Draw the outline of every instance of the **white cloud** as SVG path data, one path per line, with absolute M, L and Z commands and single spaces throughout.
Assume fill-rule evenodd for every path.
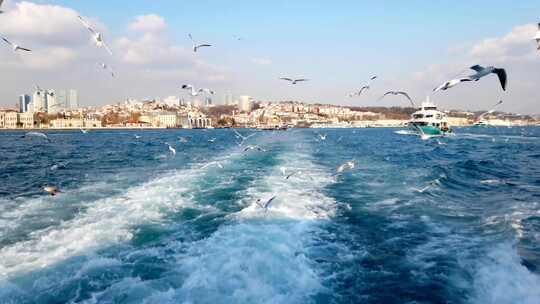
M 160 16 L 154 14 L 145 15 L 137 16 L 133 22 L 128 25 L 128 29 L 131 31 L 140 32 L 160 32 L 166 30 L 166 23 L 164 19 Z
M 258 65 L 270 65 L 272 64 L 272 60 L 265 58 L 253 58 L 252 57 L 251 62 Z

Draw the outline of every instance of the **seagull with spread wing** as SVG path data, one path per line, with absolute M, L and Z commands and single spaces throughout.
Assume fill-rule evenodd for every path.
M 106 43 L 104 42 L 103 37 L 101 33 L 96 31 L 87 21 L 80 16 L 78 16 L 79 21 L 83 24 L 83 26 L 87 28 L 91 34 L 95 44 L 99 47 L 103 47 L 110 55 L 114 55 L 110 49 Z
M 433 92 L 437 92 L 443 90 L 443 91 L 453 87 L 463 82 L 472 81 L 470 78 L 466 77 L 464 78 L 453 79 L 448 81 L 447 81 L 438 87 L 433 90 Z
M 191 34 L 188 34 L 189 37 L 192 42 L 193 46 L 193 52 L 197 53 L 198 49 L 204 47 L 210 47 L 213 45 L 209 44 L 197 44 L 193 38 Z
M 276 199 L 276 196 L 274 196 L 268 200 L 265 202 L 264 202 L 260 199 L 259 199 L 255 202 L 258 206 L 266 211 L 268 211 L 268 209 L 273 201 Z
M 503 90 L 506 90 L 507 80 L 507 74 L 505 70 L 501 68 L 497 68 L 493 66 L 484 67 L 479 65 L 475 65 L 470 68 L 476 72 L 477 73 L 468 77 L 469 79 L 474 81 L 478 81 L 482 78 L 492 73 L 497 75 L 499 79 L 501 86 Z
M 189 90 L 190 94 L 190 95 L 194 97 L 199 95 L 200 93 L 204 93 L 212 95 L 216 94 L 215 93 L 215 91 L 205 88 L 201 88 L 197 90 L 193 85 L 189 84 L 185 84 L 180 88 L 187 90 Z
M 2 36 L 2 40 L 12 47 L 13 51 L 15 52 L 20 51 L 31 52 L 31 50 L 27 48 L 24 48 L 20 46 L 9 41 L 7 38 L 3 37 Z
M 366 85 L 362 86 L 358 92 L 351 93 L 350 92 L 349 97 L 359 96 L 365 91 L 370 89 L 370 85 L 373 80 L 377 79 L 377 76 L 372 76 Z
M 286 77 L 282 77 L 278 79 L 283 80 L 290 82 L 292 85 L 296 85 L 298 82 L 302 82 L 309 81 L 309 79 L 305 79 L 303 78 L 297 79 Z
M 407 98 L 410 102 L 413 107 L 416 108 L 416 106 L 414 102 L 408 94 L 409 93 L 407 93 L 403 91 L 391 91 L 387 92 L 382 96 L 379 98 L 379 102 L 381 100 L 388 95 L 395 95 L 393 96 L 401 95 Z

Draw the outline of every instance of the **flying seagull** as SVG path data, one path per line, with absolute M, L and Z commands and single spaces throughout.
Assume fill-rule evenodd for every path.
M 105 63 L 101 63 L 100 66 L 103 70 L 108 71 L 113 78 L 115 77 L 115 75 L 114 71 L 110 66 Z
M 446 90 L 455 86 L 463 82 L 471 81 L 473 80 L 467 77 L 466 77 L 464 78 L 454 79 L 447 81 L 438 87 L 433 90 L 433 92 L 441 91 L 442 90 Z
M 49 142 L 51 142 L 51 140 L 46 134 L 39 132 L 29 132 L 27 133 L 20 138 L 30 138 L 34 137 L 38 138 L 42 138 L 48 141 Z
M 43 186 L 43 191 L 47 192 L 49 195 L 54 196 L 55 196 L 61 192 L 62 191 L 59 191 L 56 187 L 52 186 L 45 186 L 44 188 Z
M 211 161 L 213 162 L 210 162 L 201 167 L 201 169 L 204 169 L 210 166 L 214 165 L 220 168 L 221 169 L 225 168 L 224 167 L 220 162 L 216 161 Z
M 339 166 L 336 171 L 338 175 L 339 174 L 342 173 L 346 170 L 351 170 L 355 168 L 355 161 L 353 160 L 351 161 L 349 161 Z
M 256 204 L 261 208 L 266 210 L 264 211 L 268 211 L 268 209 L 273 201 L 276 199 L 276 196 L 274 196 L 267 201 L 263 203 L 261 199 L 258 199 L 256 202 Z
M 503 104 L 503 103 L 502 99 L 501 101 L 497 102 L 490 110 L 486 112 L 481 114 L 478 118 L 477 120 L 480 121 L 484 119 L 484 115 L 485 116 L 494 112 L 497 107 L 502 104 Z
M 250 145 L 248 146 L 244 149 L 244 152 L 253 151 L 251 150 L 256 150 L 260 152 L 265 152 L 267 151 L 259 146 L 255 145 Z
M 372 76 L 366 85 L 362 86 L 358 92 L 351 93 L 350 92 L 349 97 L 359 96 L 365 91 L 370 89 L 370 85 L 373 80 L 377 79 L 377 76 Z
M 540 50 L 540 22 L 538 25 L 538 30 L 534 39 L 535 39 L 538 45 L 537 50 Z
M 282 77 L 278 79 L 288 81 L 293 85 L 295 85 L 299 82 L 302 82 L 309 81 L 309 79 L 305 79 L 301 78 L 302 79 L 295 79 L 286 77 Z
M 317 134 L 318 136 L 321 141 L 325 141 L 327 138 L 327 134 L 323 134 L 325 135 L 318 133 Z
M 199 95 L 200 93 L 204 93 L 212 95 L 216 94 L 215 93 L 215 91 L 205 88 L 201 88 L 197 90 L 196 90 L 194 86 L 190 84 L 185 84 L 180 88 L 191 91 L 190 92 L 190 95 L 194 97 Z
M 176 155 L 176 149 L 171 146 L 170 144 L 166 143 L 165 143 L 168 147 L 169 151 L 173 154 L 171 155 Z
M 475 71 L 477 73 L 468 77 L 471 80 L 477 81 L 481 79 L 481 78 L 490 74 L 493 73 L 497 75 L 501 84 L 502 89 L 506 91 L 507 79 L 507 75 L 505 69 L 493 67 L 494 66 L 484 67 L 483 67 L 479 65 L 475 65 L 470 68 Z
M 27 48 L 20 47 L 19 45 L 15 44 L 14 44 L 7 39 L 8 38 L 2 37 L 2 40 L 6 42 L 7 44 L 11 46 L 14 52 L 21 51 L 31 52 L 31 50 Z
M 193 46 L 193 50 L 195 53 L 197 52 L 199 48 L 204 47 L 210 47 L 213 45 L 207 44 L 197 44 L 194 40 L 191 34 L 188 34 L 189 37 L 192 42 Z
M 416 108 L 416 106 L 412 99 L 410 97 L 406 92 L 402 91 L 390 91 L 388 92 L 387 92 L 382 96 L 379 98 L 379 102 L 381 100 L 388 95 L 401 95 L 406 97 L 410 102 L 413 107 Z
M 91 34 L 95 44 L 99 47 L 103 47 L 110 55 L 114 55 L 110 49 L 104 41 L 101 33 L 96 31 L 87 21 L 80 16 L 78 16 L 78 18 L 83 25 L 84 26 L 89 30 Z
M 81 127 L 80 131 L 84 134 L 87 134 L 89 131 L 85 129 L 82 129 Z

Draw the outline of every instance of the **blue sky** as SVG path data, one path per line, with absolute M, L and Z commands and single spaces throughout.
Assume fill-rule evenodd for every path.
M 31 1 L 41 4 L 52 4 L 70 8 L 85 16 L 98 20 L 105 26 L 110 39 L 132 35 L 126 27 L 138 15 L 157 14 L 167 22 L 166 36 L 172 44 L 188 47 L 187 33 L 191 33 L 198 39 L 216 45 L 200 54 L 200 59 L 226 70 L 228 82 L 216 86 L 222 90 L 231 90 L 238 94 L 256 95 L 263 99 L 291 98 L 309 101 L 347 103 L 343 96 L 375 73 L 389 82 L 383 85 L 405 84 L 411 73 L 420 72 L 433 65 L 456 61 L 470 62 L 460 53 L 484 39 L 502 37 L 517 26 L 540 22 L 540 1 L 534 1 L 290 1 L 180 1 L 176 0 L 86 1 Z M 281 75 L 302 76 L 313 79 L 311 83 L 293 91 L 273 81 Z M 249 64 L 249 58 L 267 59 L 272 63 L 264 66 Z M 373 105 L 371 98 L 360 105 Z M 242 36 L 245 40 L 235 41 L 234 35 Z M 167 94 L 161 90 L 150 95 Z M 419 92 L 425 88 L 414 88 Z

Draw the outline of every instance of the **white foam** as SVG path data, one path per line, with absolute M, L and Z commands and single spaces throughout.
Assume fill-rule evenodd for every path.
M 520 258 L 515 247 L 508 244 L 503 244 L 493 249 L 489 254 L 486 260 L 479 265 L 474 276 L 474 301 L 477 303 L 491 303 L 512 304 L 516 303 L 525 304 L 535 304 L 540 303 L 540 276 L 532 273 L 524 266 L 521 263 Z

